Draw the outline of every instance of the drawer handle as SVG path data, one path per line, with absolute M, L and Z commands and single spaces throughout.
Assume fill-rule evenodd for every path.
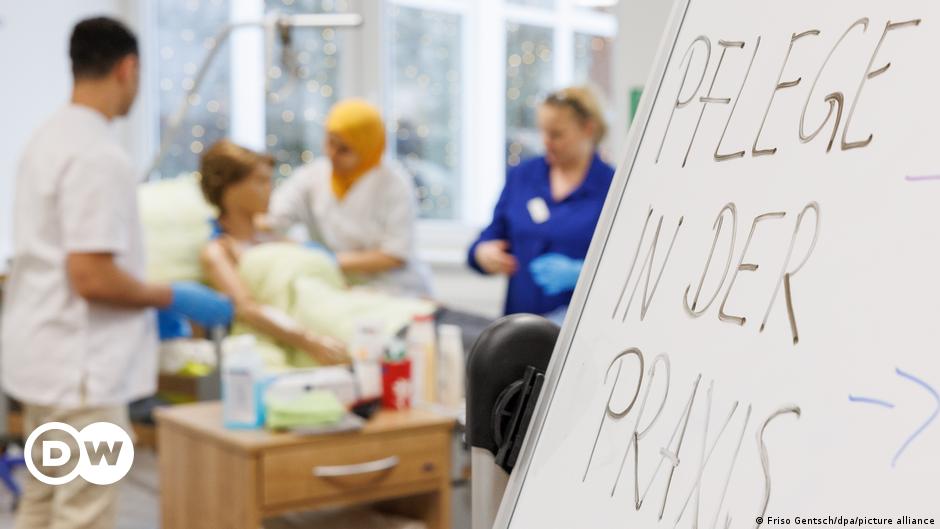
M 390 457 L 378 460 L 362 463 L 350 465 L 330 466 L 318 466 L 313 468 L 313 475 L 320 478 L 343 477 L 379 472 L 392 469 L 400 463 L 399 456 L 390 456 Z

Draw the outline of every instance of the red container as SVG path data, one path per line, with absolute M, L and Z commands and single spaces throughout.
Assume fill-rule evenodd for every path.
M 384 408 L 396 410 L 407 409 L 411 407 L 412 386 L 411 377 L 411 359 L 405 359 L 398 362 L 393 362 L 383 361 L 382 366 L 382 378 L 383 392 L 382 403 Z

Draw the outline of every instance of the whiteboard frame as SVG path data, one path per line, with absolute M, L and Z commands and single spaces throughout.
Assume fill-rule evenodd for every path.
M 693 0 L 675 0 L 668 24 L 662 38 L 654 65 L 646 84 L 646 88 L 633 125 L 628 135 L 626 155 L 617 170 L 609 192 L 585 262 L 584 272 L 580 276 L 559 338 L 555 345 L 546 376 L 546 381 L 537 403 L 531 426 L 526 434 L 518 462 L 512 472 L 492 529 L 509 529 L 526 478 L 556 389 L 562 373 L 590 291 L 593 287 L 601 257 L 606 247 L 642 142 L 645 136 L 654 105 L 657 100 L 669 64 L 675 51 L 677 40 L 686 16 Z

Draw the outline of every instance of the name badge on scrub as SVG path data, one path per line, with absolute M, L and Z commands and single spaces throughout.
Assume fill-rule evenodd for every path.
M 540 225 L 550 219 L 550 214 L 548 206 L 543 198 L 539 197 L 531 198 L 527 203 L 527 208 L 533 222 Z

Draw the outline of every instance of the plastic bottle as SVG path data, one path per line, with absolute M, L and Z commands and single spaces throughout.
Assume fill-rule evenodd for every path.
M 350 353 L 354 361 L 372 361 L 377 362 L 381 361 L 386 344 L 386 338 L 384 334 L 384 325 L 381 320 L 367 319 L 362 319 L 355 322 L 353 334 L 349 346 Z
M 239 335 L 226 338 L 222 343 L 222 369 L 221 376 L 224 425 L 228 428 L 261 428 L 264 423 L 264 410 L 262 400 L 263 361 L 258 352 L 256 338 L 252 335 Z
M 435 330 L 432 315 L 415 315 L 406 334 L 406 343 L 407 353 L 412 365 L 413 404 L 432 404 L 437 402 L 437 381 L 438 375 Z
M 465 396 L 465 362 L 461 328 L 459 326 L 446 324 L 438 326 L 440 361 L 440 386 L 439 397 L 440 403 L 449 408 L 459 408 L 463 403 Z
M 381 320 L 363 319 L 356 321 L 352 338 L 349 345 L 349 349 L 353 365 L 353 369 L 362 402 L 378 401 L 382 396 L 382 375 L 381 362 L 385 346 L 384 325 Z

